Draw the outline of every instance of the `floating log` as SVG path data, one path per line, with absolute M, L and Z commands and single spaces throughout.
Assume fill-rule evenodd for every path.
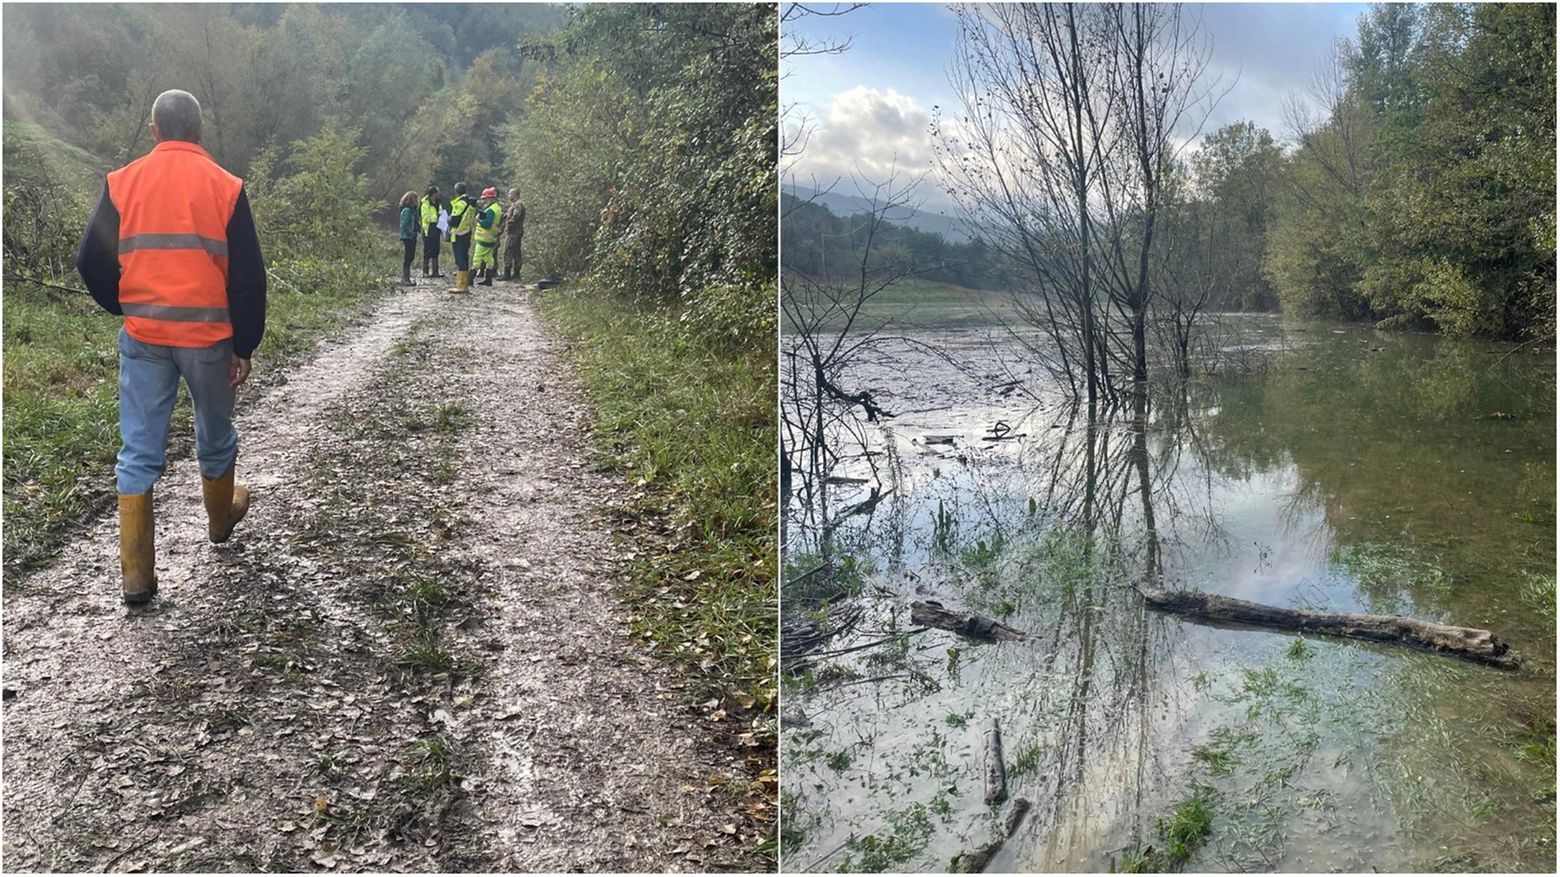
M 1015 833 L 1032 806 L 1029 800 L 1021 797 L 1014 800 L 1012 809 L 1009 813 L 1005 825 L 1005 835 L 1010 838 Z
M 998 720 L 993 716 L 985 733 L 985 790 L 984 801 L 988 804 L 997 804 L 1005 800 L 1007 796 L 1005 770 Z
M 1026 634 L 992 619 L 976 615 L 948 610 L 936 601 L 917 602 L 911 603 L 911 618 L 914 623 L 947 630 L 972 638 L 986 640 L 1021 640 L 1026 638 Z
M 1453 626 L 1401 616 L 1319 612 L 1287 609 L 1207 593 L 1157 590 L 1137 583 L 1136 588 L 1149 605 L 1162 610 L 1209 620 L 1407 645 L 1508 669 L 1517 669 L 1518 661 L 1507 645 L 1487 630 Z
M 1012 809 L 1007 817 L 1005 834 L 977 849 L 954 856 L 950 864 L 950 872 L 955 873 L 981 873 L 1001 849 L 1007 839 L 1012 836 L 1031 807 L 1031 803 L 1026 798 L 1019 798 L 1014 800 Z
M 950 873 L 968 874 L 981 873 L 1004 844 L 1006 838 L 998 838 L 975 850 L 955 855 L 951 862 Z

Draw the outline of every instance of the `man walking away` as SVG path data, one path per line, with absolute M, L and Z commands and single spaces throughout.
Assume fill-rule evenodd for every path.
M 90 293 L 107 312 L 125 317 L 120 334 L 120 428 L 123 445 L 117 464 L 123 601 L 130 606 L 145 605 L 157 592 L 152 487 L 164 471 L 167 436 L 180 378 L 186 382 L 194 408 L 197 452 L 211 543 L 225 543 L 247 511 L 250 496 L 234 479 L 238 440 L 232 422 L 235 390 L 251 373 L 251 358 L 263 335 L 266 305 L 265 268 L 242 179 L 225 172 L 199 144 L 203 126 L 199 103 L 187 91 L 169 90 L 155 98 L 150 129 L 156 144 L 149 154 L 110 174 L 84 235 L 75 261 Z
M 475 255 L 474 262 L 483 278 L 479 285 L 492 286 L 496 273 L 496 250 L 498 243 L 502 211 L 495 188 L 489 187 L 482 192 L 482 198 L 478 206 L 480 214 L 474 234 L 475 244 Z
M 438 187 L 430 185 L 420 203 L 420 219 L 424 237 L 424 243 L 422 271 L 423 276 L 439 278 L 443 276 L 439 271 L 438 264 L 441 232 L 438 227 L 439 215 L 443 205 L 441 193 Z
M 476 208 L 466 194 L 466 185 L 462 182 L 458 182 L 455 187 L 455 195 L 451 202 L 449 225 L 456 268 L 457 287 L 453 292 L 464 293 L 469 291 L 471 244 L 472 233 L 476 226 Z
M 519 282 L 522 259 L 522 241 L 525 217 L 525 206 L 521 201 L 518 189 L 512 188 L 507 192 L 508 204 L 503 215 L 503 244 L 504 280 Z

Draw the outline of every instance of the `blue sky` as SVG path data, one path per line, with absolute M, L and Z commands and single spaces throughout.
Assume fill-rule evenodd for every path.
M 880 175 L 896 157 L 901 165 L 925 167 L 931 155 L 926 129 L 934 105 L 958 108 L 945 73 L 956 38 L 955 20 L 944 4 L 880 3 L 836 17 L 806 17 L 787 26 L 787 30 L 817 40 L 851 39 L 851 48 L 843 54 L 802 56 L 784 62 L 781 103 L 793 106 L 810 117 L 817 128 L 796 168 L 799 178 L 847 173 L 856 168 Z M 1203 128 L 1206 132 L 1233 121 L 1249 119 L 1284 139 L 1281 104 L 1287 92 L 1303 92 L 1315 68 L 1338 37 L 1355 35 L 1357 17 L 1369 7 L 1361 3 L 1187 3 L 1187 12 L 1200 16 L 1214 46 L 1209 73 L 1221 76 L 1221 87 L 1232 86 Z

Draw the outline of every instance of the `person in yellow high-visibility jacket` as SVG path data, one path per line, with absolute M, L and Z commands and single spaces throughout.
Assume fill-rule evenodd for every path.
M 455 194 L 450 203 L 449 210 L 449 230 L 456 267 L 457 287 L 451 292 L 464 293 L 469 292 L 470 278 L 470 265 L 472 234 L 476 227 L 477 209 L 467 194 L 465 182 L 458 182 L 454 188 Z
M 420 202 L 420 229 L 424 239 L 422 266 L 423 277 L 442 278 L 438 265 L 441 232 L 438 227 L 439 217 L 444 205 L 441 192 L 437 186 L 429 186 L 425 195 Z
M 489 187 L 483 191 L 478 206 L 479 215 L 473 235 L 474 243 L 473 265 L 483 277 L 479 285 L 492 286 L 496 275 L 497 251 L 502 213 L 496 189 Z

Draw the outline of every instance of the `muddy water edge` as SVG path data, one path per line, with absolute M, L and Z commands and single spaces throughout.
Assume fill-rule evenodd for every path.
M 1148 408 L 1087 417 L 1069 408 L 1012 339 L 980 329 L 918 331 L 909 345 L 881 345 L 851 373 L 852 386 L 871 387 L 897 416 L 856 430 L 868 440 L 829 472 L 828 510 L 790 500 L 784 616 L 788 640 L 807 644 L 785 658 L 782 754 L 785 871 L 947 870 L 959 854 L 1003 840 L 986 870 L 1553 871 L 1555 822 L 1555 353 L 1337 326 L 1232 316 L 1208 371 L 1183 388 L 1156 388 Z M 1203 625 L 1147 610 L 1129 585 L 1143 578 L 1286 607 L 1400 614 L 1493 630 L 1523 658 L 1514 673 L 1392 646 Z M 908 604 L 921 599 L 982 613 L 1030 634 L 1026 641 L 984 644 L 910 624 Z M 984 732 L 992 718 L 1002 727 L 1009 802 L 983 803 Z M 1034 806 L 1010 826 L 1017 798 Z

